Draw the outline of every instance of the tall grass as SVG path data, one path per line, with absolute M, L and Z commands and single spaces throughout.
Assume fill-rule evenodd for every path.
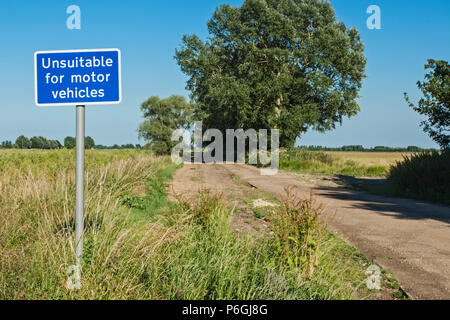
M 280 168 L 286 170 L 304 173 L 336 175 L 343 175 L 359 177 L 366 176 L 383 176 L 387 174 L 389 169 L 388 166 L 378 165 L 364 165 L 352 160 L 345 160 L 341 159 L 337 156 L 327 153 L 319 151 L 312 151 L 302 148 L 293 148 L 293 149 L 286 151 L 280 153 Z
M 450 204 L 450 150 L 440 152 L 426 152 L 414 154 L 404 157 L 403 161 L 397 162 L 390 170 L 388 178 L 394 189 L 394 191 L 397 195 L 411 197 L 419 199 L 440 202 L 446 204 Z
M 157 158 L 138 151 L 124 156 L 93 152 L 87 158 L 86 189 L 86 223 L 81 290 L 66 289 L 67 268 L 74 263 L 74 171 L 70 153 L 63 151 L 47 151 L 37 157 L 43 161 L 29 161 L 26 166 L 21 162 L 2 159 L 0 182 L 0 299 L 335 299 L 356 298 L 367 293 L 359 287 L 365 278 L 363 265 L 366 261 L 341 241 L 328 233 L 319 237 L 315 216 L 319 212 L 307 202 L 303 204 L 287 202 L 271 223 L 275 235 L 255 238 L 231 229 L 229 220 L 233 212 L 223 204 L 221 197 L 204 190 L 199 197 L 174 204 L 168 202 L 165 189 L 174 169 L 168 158 Z M 289 250 L 283 253 L 278 250 L 282 231 L 277 228 L 287 212 L 297 218 L 289 222 L 288 241 L 292 237 L 297 243 L 289 242 Z M 6 156 L 10 159 L 34 159 L 34 153 Z M 301 264 L 294 265 L 287 263 L 286 257 L 301 257 Z M 109 161 L 102 160 L 111 156 Z
M 27 167 L 14 159 L 22 158 L 26 160 L 35 158 L 35 153 L 22 152 L 18 155 L 2 156 L 2 172 L 0 178 L 0 298 L 69 298 L 75 294 L 67 290 L 64 285 L 67 276 L 65 271 L 74 261 L 73 242 L 75 192 L 74 183 L 74 175 L 67 151 L 49 151 L 39 154 L 36 158 L 43 161 L 30 161 Z M 79 297 L 94 297 L 89 290 L 94 290 L 96 298 L 125 297 L 134 273 L 129 269 L 138 267 L 140 261 L 125 258 L 133 254 L 129 243 L 137 235 L 124 228 L 127 219 L 120 218 L 116 213 L 121 195 L 138 187 L 142 183 L 142 179 L 149 179 L 161 163 L 161 159 L 137 154 L 125 160 L 116 160 L 103 166 L 97 164 L 102 161 L 104 153 L 92 153 L 87 157 L 86 188 L 86 246 L 83 271 L 84 277 L 84 289 L 75 295 Z M 121 272 L 126 272 L 124 268 L 130 271 L 128 276 L 122 279 L 114 275 L 116 269 Z M 108 268 L 113 261 L 115 266 Z M 53 166 L 59 169 L 50 170 Z

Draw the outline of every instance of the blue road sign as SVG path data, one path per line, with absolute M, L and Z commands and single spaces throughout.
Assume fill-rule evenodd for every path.
M 119 49 L 91 49 L 87 50 L 43 51 L 35 52 L 35 103 L 39 106 L 66 105 L 84 105 L 107 104 L 116 104 L 121 102 L 121 57 Z

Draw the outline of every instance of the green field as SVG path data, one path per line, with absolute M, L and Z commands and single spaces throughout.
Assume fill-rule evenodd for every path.
M 0 150 L 0 299 L 331 299 L 368 298 L 371 293 L 365 288 L 366 270 L 369 261 L 355 249 L 350 247 L 338 238 L 326 232 L 316 220 L 304 220 L 308 217 L 321 215 L 319 211 L 304 212 L 302 208 L 287 208 L 274 211 L 268 220 L 275 235 L 257 238 L 231 230 L 229 220 L 233 212 L 225 206 L 220 196 L 204 193 L 198 199 L 177 203 L 169 201 L 166 194 L 166 187 L 176 169 L 168 157 L 156 157 L 143 150 L 88 150 L 86 154 L 86 210 L 82 289 L 69 291 L 66 287 L 67 268 L 74 263 L 74 246 L 75 164 L 73 151 Z M 287 219 L 286 212 L 297 215 L 296 223 Z M 301 222 L 309 236 L 305 238 L 305 233 L 298 233 L 299 227 Z

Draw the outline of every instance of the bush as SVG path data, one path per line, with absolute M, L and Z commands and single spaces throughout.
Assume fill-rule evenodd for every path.
M 404 156 L 404 160 L 391 167 L 388 178 L 398 195 L 417 198 L 423 200 L 433 201 L 450 204 L 450 150 L 439 152 L 425 152 Z

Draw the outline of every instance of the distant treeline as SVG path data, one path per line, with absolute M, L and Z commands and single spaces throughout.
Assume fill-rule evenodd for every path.
M 304 148 L 311 151 L 341 151 L 364 152 L 416 152 L 433 151 L 437 149 L 430 148 L 426 149 L 415 146 L 409 146 L 405 148 L 400 147 L 396 147 L 378 146 L 371 148 L 366 148 L 361 145 L 349 145 L 347 146 L 338 147 L 332 148 L 333 147 L 313 146 L 301 146 L 298 148 Z
M 76 138 L 69 136 L 64 139 L 64 144 L 62 144 L 57 140 L 53 140 L 40 136 L 35 136 L 31 138 L 28 138 L 21 134 L 16 140 L 14 144 L 12 141 L 6 140 L 0 144 L 0 148 L 6 149 L 10 149 L 14 148 L 19 149 L 44 149 L 48 150 L 53 149 L 62 149 L 60 148 L 72 149 L 76 147 Z M 131 144 L 127 144 L 119 145 L 115 144 L 112 146 L 96 145 L 93 138 L 88 135 L 85 139 L 85 148 L 88 149 L 142 149 L 142 146 L 138 144 L 135 145 Z

